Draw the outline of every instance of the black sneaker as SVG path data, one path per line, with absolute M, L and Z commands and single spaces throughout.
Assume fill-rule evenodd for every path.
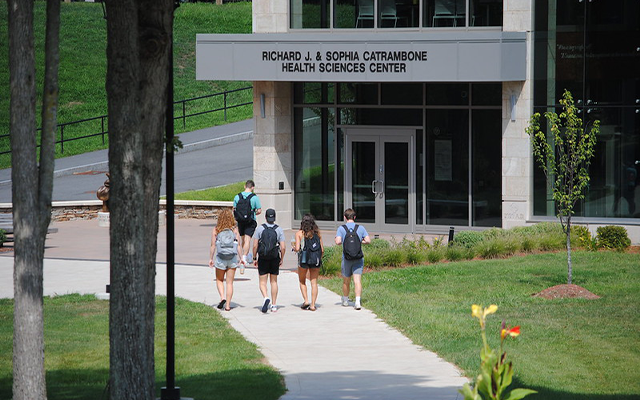
M 268 309 L 269 309 L 270 299 L 266 298 L 264 301 L 263 305 L 261 309 L 262 313 L 267 313 Z

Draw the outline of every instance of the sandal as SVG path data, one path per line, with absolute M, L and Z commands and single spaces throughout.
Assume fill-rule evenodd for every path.
M 222 299 L 224 300 L 221 300 L 217 306 L 218 309 L 223 309 L 224 306 L 226 302 L 226 299 Z
M 230 306 L 229 308 L 224 308 L 225 311 L 231 311 L 231 310 Z
M 301 307 L 302 310 L 309 310 L 310 308 L 310 304 L 306 303 L 304 303 Z
M 311 311 L 316 311 L 316 307 L 315 306 L 311 307 L 311 306 L 307 309 Z

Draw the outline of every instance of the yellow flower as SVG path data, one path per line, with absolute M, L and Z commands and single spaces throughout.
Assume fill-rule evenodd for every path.
M 497 311 L 498 307 L 497 305 L 493 304 L 484 310 L 483 317 L 487 317 L 486 316 L 494 313 Z
M 473 304 L 472 307 L 472 315 L 473 317 L 481 319 L 482 317 L 482 307 L 476 304 Z

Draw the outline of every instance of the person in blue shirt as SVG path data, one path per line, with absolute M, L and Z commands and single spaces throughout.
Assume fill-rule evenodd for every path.
M 250 242 L 257 226 L 256 215 L 261 214 L 261 204 L 258 196 L 254 194 L 255 184 L 253 180 L 247 180 L 245 184 L 244 191 L 235 196 L 233 205 L 234 213 L 241 195 L 245 199 L 251 196 L 250 201 L 252 213 L 251 214 L 251 221 L 245 222 L 238 220 L 238 230 L 240 235 L 241 261 L 244 265 L 252 260 L 247 260 L 247 255 L 250 254 Z
M 364 266 L 364 257 L 356 259 L 345 259 L 345 255 L 343 251 L 342 264 L 343 285 L 342 287 L 343 291 L 342 302 L 343 307 L 349 306 L 349 296 L 351 280 L 353 276 L 355 294 L 355 309 L 360 311 L 361 307 L 362 284 L 361 279 Z M 335 240 L 336 245 L 342 245 L 348 232 L 344 229 L 345 225 L 350 230 L 354 230 L 356 226 L 355 220 L 357 215 L 354 210 L 350 208 L 345 210 L 343 215 L 346 223 L 337 229 Z M 362 225 L 358 225 L 356 233 L 362 244 L 367 244 L 371 241 L 368 233 Z

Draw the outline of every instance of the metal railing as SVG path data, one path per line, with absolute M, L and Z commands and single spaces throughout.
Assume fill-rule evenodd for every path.
M 187 118 L 223 111 L 225 122 L 227 119 L 227 114 L 228 110 L 244 106 L 253 104 L 253 99 L 246 101 L 239 100 L 233 104 L 234 99 L 230 101 L 230 95 L 239 94 L 242 96 L 242 92 L 251 92 L 253 87 L 245 87 L 237 89 L 176 101 L 174 103 L 174 120 L 182 120 L 182 127 L 186 130 L 186 122 Z M 64 149 L 65 143 L 94 137 L 101 136 L 103 145 L 106 143 L 105 138 L 105 134 L 108 138 L 108 115 L 99 116 L 71 122 L 61 123 L 57 125 L 59 139 L 55 141 L 55 145 L 60 145 L 60 152 L 64 154 Z M 212 108 L 206 108 L 201 111 L 190 112 L 189 108 L 195 108 L 192 104 L 196 102 L 206 103 L 210 99 L 215 104 L 221 97 L 221 104 Z M 68 131 L 73 129 L 84 130 L 94 129 L 93 133 L 77 136 L 69 137 Z M 8 134 L 0 135 L 0 141 L 7 140 L 11 136 Z M 8 154 L 12 153 L 10 148 L 5 151 L 0 151 L 0 155 Z M 178 110 L 182 113 L 176 116 Z M 92 127 L 86 128 L 87 125 L 93 125 Z M 38 128 L 39 133 L 42 128 Z M 67 131 L 66 138 L 64 132 Z

